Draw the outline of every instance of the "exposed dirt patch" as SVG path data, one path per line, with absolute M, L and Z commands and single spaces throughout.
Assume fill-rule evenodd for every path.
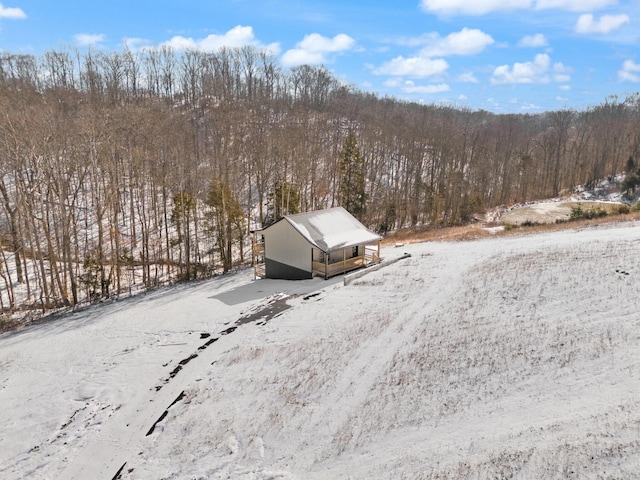
M 520 225 L 527 223 L 536 224 L 548 224 L 565 221 L 569 220 L 572 212 L 572 208 L 579 206 L 585 211 L 590 210 L 601 209 L 605 211 L 609 214 L 623 204 L 613 202 L 573 201 L 562 201 L 560 202 L 548 202 L 536 203 L 515 208 L 500 216 L 500 221 L 505 224 Z
M 455 241 L 472 240 L 492 236 L 492 233 L 479 224 L 461 226 L 441 228 L 435 227 L 418 227 L 396 231 L 384 238 L 381 244 L 401 247 L 403 243 L 416 243 L 430 241 Z

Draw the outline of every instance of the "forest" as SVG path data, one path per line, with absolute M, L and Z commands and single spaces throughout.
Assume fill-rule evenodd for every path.
M 251 231 L 273 222 L 284 215 L 342 205 L 373 230 L 383 234 L 404 227 L 439 227 L 464 224 L 488 208 L 554 197 L 635 167 L 640 147 L 640 95 L 609 99 L 582 111 L 567 109 L 536 114 L 499 114 L 443 105 L 416 104 L 363 92 L 336 79 L 326 67 L 300 66 L 285 71 L 267 51 L 244 47 L 213 52 L 174 51 L 169 48 L 110 52 L 51 51 L 39 56 L 0 52 L 0 309 L 10 313 L 20 309 L 39 311 L 97 301 L 173 282 L 205 278 L 251 261 Z

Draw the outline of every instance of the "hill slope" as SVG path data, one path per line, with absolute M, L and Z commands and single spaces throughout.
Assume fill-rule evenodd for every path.
M 252 280 L 248 271 L 195 285 L 182 286 L 89 310 L 0 337 L 0 432 L 0 477 L 5 478 L 111 478 L 119 471 L 122 478 L 336 479 L 341 478 L 630 478 L 640 470 L 640 333 L 638 265 L 639 222 L 538 235 L 504 237 L 468 242 L 406 245 L 412 257 L 362 277 L 345 288 L 340 279 L 293 282 Z M 390 248 L 382 252 L 388 259 L 403 252 Z

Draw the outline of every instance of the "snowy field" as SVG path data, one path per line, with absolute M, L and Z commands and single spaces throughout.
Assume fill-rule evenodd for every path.
M 383 250 L 385 260 L 409 252 L 412 256 L 343 285 L 342 278 L 296 282 L 253 280 L 249 270 L 201 283 L 174 287 L 100 306 L 0 336 L 0 478 L 5 479 L 284 479 L 491 479 L 640 478 L 640 222 L 526 236 L 514 235 L 467 242 L 414 244 Z

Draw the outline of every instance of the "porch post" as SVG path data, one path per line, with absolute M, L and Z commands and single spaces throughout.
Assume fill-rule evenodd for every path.
M 252 233 L 252 266 L 254 266 L 255 268 L 256 262 L 256 243 L 257 245 L 256 233 L 254 230 Z
M 252 233 L 252 265 L 254 269 L 254 280 L 257 280 L 257 273 L 256 252 L 256 233 L 254 230 Z
M 329 252 L 326 252 L 324 257 L 325 261 L 325 274 L 324 279 L 327 280 L 328 278 L 328 266 Z

